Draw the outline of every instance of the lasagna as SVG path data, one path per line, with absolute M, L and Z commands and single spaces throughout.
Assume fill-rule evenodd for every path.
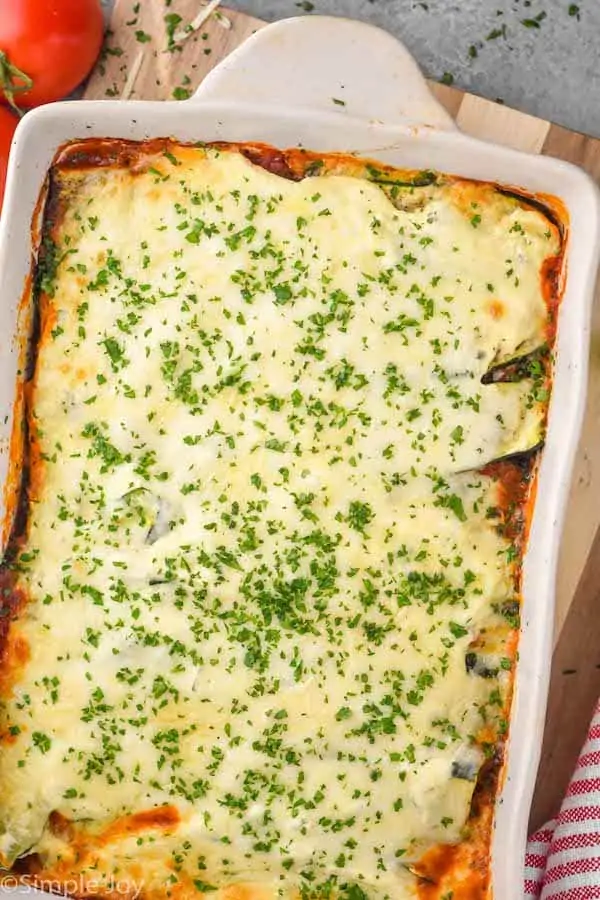
M 489 895 L 493 807 L 500 783 L 517 649 L 521 569 L 551 386 L 552 347 L 560 290 L 564 234 L 551 204 L 490 184 L 429 172 L 399 170 L 351 156 L 224 143 L 183 145 L 167 139 L 148 142 L 80 141 L 63 147 L 52 166 L 33 291 L 36 319 L 25 398 L 22 498 L 3 568 L 0 773 L 0 859 L 12 878 L 81 896 L 165 898 L 348 900 L 482 900 Z

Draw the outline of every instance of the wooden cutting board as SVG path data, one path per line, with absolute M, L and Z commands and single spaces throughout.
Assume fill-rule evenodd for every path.
M 531 823 L 536 826 L 554 811 L 562 796 L 596 700 L 600 693 L 600 430 L 600 294 L 598 290 L 594 313 L 590 381 L 587 411 L 574 474 L 567 523 L 562 545 L 557 587 L 556 644 L 544 750 Z M 194 31 L 185 30 L 203 8 L 199 0 L 116 0 L 105 49 L 88 83 L 84 95 L 87 100 L 111 98 L 168 100 L 181 99 L 193 92 L 205 75 L 225 56 L 265 23 L 255 18 L 220 7 Z M 557 157 L 578 164 L 600 182 L 600 141 L 574 132 L 545 121 L 446 86 L 432 83 L 430 88 L 467 134 L 529 152 Z

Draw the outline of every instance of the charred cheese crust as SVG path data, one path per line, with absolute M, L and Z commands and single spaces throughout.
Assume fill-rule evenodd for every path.
M 13 611 L 4 638 L 0 759 L 0 849 L 5 863 L 44 883 L 81 886 L 76 892 L 153 897 L 262 896 L 481 900 L 486 895 L 492 811 L 507 724 L 518 623 L 519 577 L 537 448 L 543 441 L 562 247 L 559 229 L 535 203 L 484 184 L 438 175 L 393 170 L 350 157 L 278 151 L 256 145 L 181 145 L 165 142 L 69 146 L 55 163 L 37 281 L 41 331 L 29 397 L 29 474 L 25 527 L 4 570 Z

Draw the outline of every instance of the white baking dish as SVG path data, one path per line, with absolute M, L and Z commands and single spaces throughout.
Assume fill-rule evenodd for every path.
M 565 291 L 559 321 L 555 376 L 546 446 L 541 467 L 536 507 L 524 567 L 524 614 L 505 783 L 497 808 L 493 853 L 494 900 L 517 900 L 522 894 L 523 857 L 528 813 L 540 751 L 550 664 L 557 554 L 574 456 L 584 409 L 591 306 L 598 257 L 600 209 L 596 187 L 581 170 L 554 159 L 531 156 L 464 136 L 432 97 L 412 58 L 396 40 L 376 28 L 344 19 L 307 17 L 283 21 L 257 33 L 207 77 L 196 96 L 184 103 L 86 101 L 47 106 L 28 114 L 18 128 L 12 153 L 0 233 L 0 480 L 5 481 L 19 356 L 18 310 L 32 258 L 31 220 L 47 169 L 58 147 L 69 139 L 89 137 L 146 138 L 172 135 L 183 141 L 202 140 L 264 141 L 279 147 L 302 145 L 317 151 L 351 151 L 402 167 L 435 169 L 559 196 L 568 211 L 570 220 Z

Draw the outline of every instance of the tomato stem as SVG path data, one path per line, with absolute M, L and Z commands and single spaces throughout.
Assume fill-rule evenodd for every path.
M 0 90 L 3 94 L 11 108 L 21 117 L 24 114 L 15 101 L 15 94 L 28 91 L 33 87 L 33 81 L 30 77 L 11 62 L 5 52 L 0 50 Z

